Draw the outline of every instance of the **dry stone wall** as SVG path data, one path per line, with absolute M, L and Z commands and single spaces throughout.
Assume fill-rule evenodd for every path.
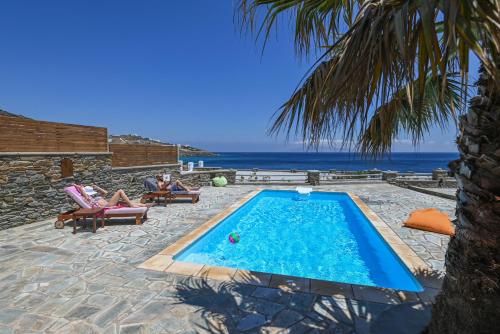
M 236 170 L 215 169 L 217 170 L 196 170 L 192 172 L 183 172 L 180 180 L 188 185 L 193 186 L 210 186 L 212 183 L 212 179 L 219 176 L 224 176 L 227 180 L 229 184 L 235 184 L 236 180 Z
M 56 216 L 58 214 L 74 207 L 63 191 L 64 187 L 68 186 L 74 183 L 85 184 L 96 184 L 110 191 L 122 188 L 132 197 L 139 197 L 144 192 L 143 182 L 146 177 L 151 177 L 156 174 L 171 173 L 175 176 L 179 169 L 178 164 L 132 168 L 111 168 L 111 161 L 112 153 L 0 153 L 0 230 L 25 224 Z M 61 177 L 61 161 L 66 158 L 71 160 L 73 164 L 73 177 Z

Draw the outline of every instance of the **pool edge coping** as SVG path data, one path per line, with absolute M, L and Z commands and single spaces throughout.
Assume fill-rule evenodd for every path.
M 157 271 L 179 275 L 223 281 L 228 281 L 265 287 L 278 288 L 285 290 L 327 295 L 341 295 L 347 298 L 351 298 L 377 302 L 387 302 L 388 295 L 391 295 L 389 302 L 394 302 L 393 297 L 398 298 L 402 301 L 413 301 L 417 295 L 424 299 L 427 289 L 437 289 L 435 279 L 427 280 L 421 276 L 422 273 L 431 272 L 430 268 L 373 210 L 356 195 L 350 192 L 342 192 L 348 195 L 379 234 L 415 277 L 424 289 L 422 292 L 415 292 L 354 284 L 313 279 L 252 271 L 248 270 L 176 261 L 173 258 L 184 250 L 238 209 L 257 195 L 267 189 L 257 188 L 210 219 L 169 246 L 139 265 L 138 268 Z

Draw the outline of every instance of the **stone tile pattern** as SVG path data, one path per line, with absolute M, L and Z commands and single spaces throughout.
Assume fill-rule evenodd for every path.
M 211 217 L 254 190 L 254 186 L 231 186 L 224 188 L 204 188 L 201 201 L 195 204 L 179 203 L 150 208 L 150 219 L 139 227 L 127 220 L 111 224 L 93 234 L 88 230 L 79 229 L 77 235 L 72 235 L 70 228 L 55 230 L 50 220 L 0 231 L 0 333 L 240 333 L 367 333 L 372 328 L 385 328 L 378 321 L 396 313 L 394 322 L 421 316 L 423 326 L 429 309 L 428 304 L 439 290 L 439 285 L 423 294 L 385 295 L 367 288 L 359 288 L 354 291 L 335 291 L 321 295 L 233 282 L 222 282 L 140 269 L 138 265 L 202 224 Z M 437 239 L 434 234 L 412 232 L 401 228 L 401 222 L 411 210 L 420 207 L 436 206 L 447 211 L 452 211 L 454 203 L 386 184 L 321 187 L 317 189 L 353 192 L 360 196 L 406 241 L 412 241 L 411 246 L 421 251 L 439 253 L 442 257 L 445 240 Z
M 379 215 L 407 245 L 435 271 L 444 271 L 444 256 L 449 240 L 449 236 L 412 229 L 402 227 L 402 223 L 408 218 L 410 212 L 417 209 L 428 208 L 434 207 L 444 212 L 448 213 L 451 219 L 455 219 L 455 201 L 425 194 L 402 188 L 382 184 L 375 186 L 366 184 L 357 186 L 353 192 L 361 198 L 373 211 Z M 341 190 L 342 186 L 332 187 L 337 190 Z
M 42 219 L 54 216 L 63 211 L 71 209 L 74 205 L 63 192 L 63 188 L 74 183 L 90 184 L 95 183 L 110 191 L 123 189 L 132 197 L 138 197 L 144 193 L 143 179 L 159 173 L 178 173 L 179 165 L 171 165 L 167 167 L 151 166 L 144 168 L 111 168 L 111 154 L 82 154 L 44 154 L 0 155 L 0 230 L 38 221 Z M 62 178 L 60 165 L 63 158 L 68 158 L 73 161 L 74 177 Z

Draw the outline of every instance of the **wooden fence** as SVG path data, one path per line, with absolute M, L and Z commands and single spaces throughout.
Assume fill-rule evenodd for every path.
M 112 167 L 122 167 L 141 166 L 177 163 L 179 158 L 177 147 L 174 145 L 158 145 L 136 144 L 110 144 L 109 147 L 110 151 L 113 152 L 112 159 Z
M 0 115 L 0 152 L 108 152 L 108 137 L 106 128 L 41 121 L 37 121 L 23 118 Z

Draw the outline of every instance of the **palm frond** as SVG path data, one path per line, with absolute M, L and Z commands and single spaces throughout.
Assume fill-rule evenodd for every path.
M 294 25 L 295 37 L 295 45 L 298 53 L 308 53 L 311 49 L 322 48 L 331 44 L 345 29 L 351 25 L 354 19 L 354 14 L 362 1 L 360 0 L 240 0 L 238 8 L 238 12 L 242 14 L 242 27 L 248 26 L 252 31 L 257 32 L 258 37 L 262 36 L 265 43 L 269 38 L 273 28 L 277 23 L 279 17 L 283 15 L 288 15 Z
M 294 130 L 302 135 L 303 140 L 316 147 L 324 139 L 333 140 L 340 131 L 346 143 L 359 140 L 370 125 L 371 111 L 387 108 L 394 102 L 393 111 L 402 106 L 392 99 L 405 91 L 410 113 L 406 118 L 423 119 L 412 124 L 422 126 L 425 133 L 426 120 L 440 121 L 435 118 L 425 117 L 424 107 L 429 100 L 430 92 L 433 88 L 440 107 L 446 106 L 449 73 L 459 73 L 460 80 L 453 81 L 462 98 L 466 96 L 469 61 L 469 51 L 475 52 L 488 71 L 500 85 L 500 74 L 494 62 L 500 60 L 500 10 L 498 0 L 467 1 L 451 0 L 370 0 L 363 2 L 356 14 L 356 19 L 345 33 L 334 41 L 308 76 L 281 109 L 271 129 L 273 133 L 284 129 L 289 134 Z M 271 4 L 263 24 L 269 32 L 281 10 L 281 5 L 286 5 L 286 9 L 299 11 L 308 0 L 292 0 L 274 1 L 255 0 L 250 3 L 243 0 L 246 6 L 253 7 L 252 11 L 264 3 Z M 318 30 L 306 25 L 300 29 L 311 36 L 317 36 L 317 32 L 324 31 L 328 21 L 322 21 Z M 338 1 L 323 1 L 323 5 L 330 5 L 330 10 L 322 7 L 322 11 L 339 16 Z M 390 145 L 361 145 L 361 149 L 389 149 Z M 296 33 L 296 43 L 304 43 L 303 35 Z M 317 15 L 310 18 L 321 20 Z M 300 22 L 308 20 L 302 17 Z M 438 86 L 436 80 L 442 81 Z
M 409 137 L 414 145 L 422 141 L 424 137 L 434 126 L 438 126 L 441 130 L 445 130 L 450 122 L 456 120 L 456 111 L 461 109 L 461 104 L 463 100 L 460 78 L 458 74 L 450 74 L 444 81 L 440 76 L 432 77 L 429 72 L 425 79 L 425 90 L 422 94 L 415 92 L 413 102 L 408 99 L 407 90 L 418 90 L 417 81 L 413 82 L 413 87 L 406 87 L 396 93 L 391 100 L 374 111 L 369 123 L 359 137 L 359 149 L 362 153 L 376 155 L 391 151 L 394 142 L 401 135 Z M 438 92 L 444 93 L 444 99 L 440 99 Z M 446 84 L 443 88 L 442 83 Z

